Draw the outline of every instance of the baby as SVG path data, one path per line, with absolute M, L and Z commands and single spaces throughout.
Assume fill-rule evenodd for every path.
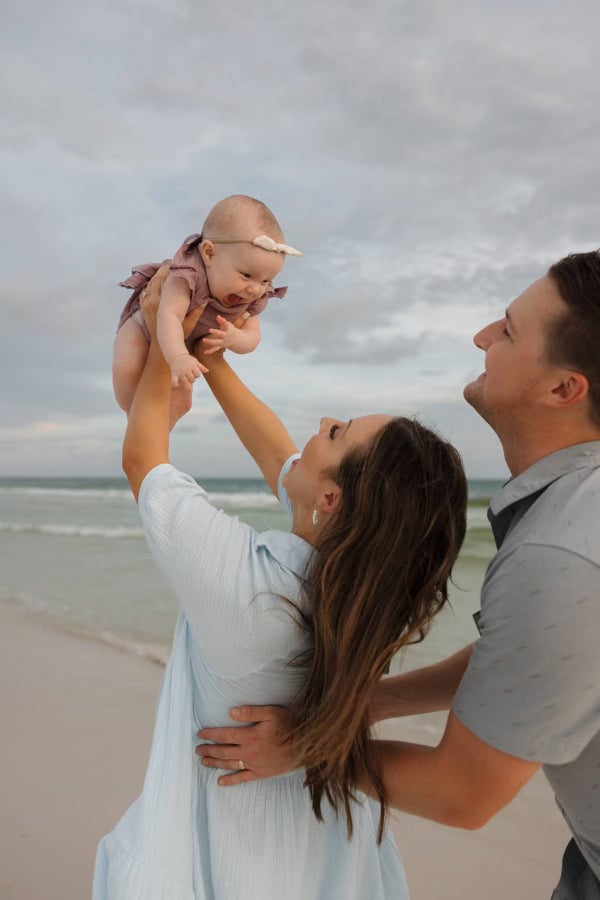
M 162 289 L 157 324 L 158 341 L 172 374 L 171 425 L 190 408 L 192 385 L 204 369 L 190 352 L 195 341 L 203 336 L 207 355 L 227 348 L 240 354 L 252 352 L 261 340 L 259 317 L 271 297 L 284 297 L 288 288 L 273 288 L 272 281 L 280 272 L 286 255 L 301 256 L 300 252 L 284 244 L 282 231 L 272 212 L 262 202 L 243 195 L 235 195 L 222 200 L 213 207 L 203 225 L 202 233 L 189 236 L 170 262 L 170 273 Z M 159 265 L 148 264 L 134 267 L 131 277 L 120 285 L 135 290 L 121 314 L 114 346 L 113 381 L 115 396 L 122 409 L 129 411 L 146 359 L 150 337 L 140 310 L 140 295 Z M 205 309 L 191 333 L 184 340 L 183 321 L 188 312 L 206 304 Z M 245 315 L 245 321 L 238 325 L 233 324 Z

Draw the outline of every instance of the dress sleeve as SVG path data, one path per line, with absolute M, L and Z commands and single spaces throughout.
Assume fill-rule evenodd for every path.
M 148 545 L 156 563 L 174 591 L 204 658 L 214 671 L 229 675 L 251 671 L 272 653 L 273 644 L 285 642 L 289 626 L 288 606 L 280 599 L 293 595 L 296 582 L 269 552 L 261 538 L 250 526 L 214 507 L 209 501 L 206 493 L 193 479 L 168 464 L 162 464 L 150 471 L 142 483 L 139 496 L 139 507 Z
M 148 546 L 157 565 L 173 589 L 193 631 L 201 642 L 205 637 L 221 635 L 225 623 L 229 630 L 237 628 L 244 607 L 249 602 L 248 591 L 237 587 L 238 574 L 248 563 L 254 536 L 253 529 L 209 503 L 206 492 L 192 478 L 166 463 L 156 467 L 147 474 L 140 489 L 139 507 Z
M 481 739 L 504 752 L 520 758 L 547 764 L 564 764 L 576 759 L 597 731 L 600 702 L 600 654 L 596 643 L 600 627 L 600 610 L 597 600 L 598 569 L 592 563 L 569 551 L 548 546 L 525 544 L 502 563 L 486 580 L 482 594 L 481 635 L 474 648 L 469 665 L 456 694 L 452 709 L 464 725 Z
M 253 302 L 248 306 L 246 311 L 251 316 L 256 316 L 262 313 L 268 304 L 268 300 L 264 297 L 263 297 Z
M 268 301 L 273 298 L 281 299 L 284 298 L 287 292 L 287 286 L 283 286 L 275 288 L 271 286 L 265 293 L 262 298 L 255 301 L 248 306 L 246 311 L 251 315 L 258 315 L 262 313 L 268 305 Z
M 280 473 L 278 477 L 277 488 L 277 495 L 280 502 L 286 511 L 291 517 L 293 513 L 291 502 L 284 486 L 283 485 L 283 480 L 294 461 L 300 458 L 300 454 L 296 453 L 289 457 L 283 465 Z

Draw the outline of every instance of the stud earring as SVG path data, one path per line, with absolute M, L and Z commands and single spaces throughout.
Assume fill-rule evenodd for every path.
M 317 526 L 319 522 L 317 509 L 314 509 L 312 515 L 312 523 L 315 528 Z

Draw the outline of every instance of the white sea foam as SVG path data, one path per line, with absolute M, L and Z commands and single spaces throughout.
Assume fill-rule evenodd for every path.
M 77 625 L 70 624 L 63 627 L 65 631 L 77 637 L 81 637 L 111 646 L 129 654 L 137 656 L 165 666 L 170 656 L 170 647 L 166 644 L 152 643 L 123 636 L 111 631 L 105 630 L 97 631 Z
M 20 533 L 43 534 L 58 537 L 101 538 L 107 539 L 144 538 L 142 526 L 107 526 L 98 524 L 58 523 L 20 522 L 0 521 L 0 533 Z M 279 502 L 270 495 L 256 492 L 251 494 L 237 493 L 233 494 L 219 493 L 209 495 L 209 499 L 214 505 L 227 511 L 245 510 L 276 510 Z M 491 534 L 485 508 L 476 506 L 468 508 L 467 527 L 469 531 L 483 531 Z M 80 495 L 85 492 L 75 491 L 71 493 Z
M 14 484 L 0 481 L 0 546 L 5 548 L 0 569 L 0 602 L 16 602 L 52 619 L 58 626 L 117 647 L 127 652 L 163 663 L 166 659 L 176 612 L 175 599 L 167 584 L 159 577 L 143 537 L 143 528 L 132 497 L 124 482 L 98 479 L 85 482 L 66 478 L 55 484 L 40 479 Z M 286 516 L 261 481 L 239 479 L 208 480 L 204 485 L 213 504 L 257 527 L 290 527 Z M 478 502 L 468 506 L 469 532 L 463 551 L 463 570 L 469 577 L 467 587 L 481 581 L 486 562 L 493 554 L 493 544 L 484 506 Z M 458 608 L 470 606 L 464 629 L 464 642 L 472 638 L 471 606 L 476 609 L 477 597 L 465 602 L 460 594 Z M 440 657 L 446 649 L 445 630 L 440 628 Z M 436 648 L 436 631 L 427 645 Z
M 490 531 L 489 521 L 487 517 L 487 507 L 475 505 L 476 506 L 468 506 L 467 513 L 467 527 L 469 530 L 474 529 L 485 529 Z
M 33 523 L 29 522 L 21 523 L 0 522 L 0 532 L 17 533 L 37 533 L 61 537 L 80 537 L 84 538 L 95 537 L 110 539 L 121 538 L 144 538 L 144 533 L 141 527 L 136 528 L 126 527 L 111 527 L 79 525 L 54 524 L 50 523 L 46 524 Z
M 208 492 L 208 499 L 214 506 L 241 509 L 273 509 L 279 507 L 279 501 L 271 494 L 264 492 L 255 492 L 251 493 L 239 492 L 234 493 L 218 492 L 212 493 Z
M 0 487 L 0 495 L 4 494 L 14 496 L 25 496 L 49 498 L 78 498 L 109 499 L 132 499 L 129 488 L 88 488 L 82 489 L 51 487 L 13 486 L 7 487 Z
M 17 608 L 42 619 L 59 630 L 76 637 L 108 645 L 135 656 L 149 660 L 162 666 L 167 664 L 170 654 L 170 645 L 117 633 L 111 630 L 96 628 L 74 620 L 65 615 L 65 611 L 49 607 L 47 603 L 23 593 L 16 594 L 6 593 L 0 586 L 0 603 L 10 607 Z
M 81 488 L 11 487 L 0 487 L 0 495 L 39 497 L 49 499 L 55 498 L 107 500 L 124 500 L 134 502 L 129 489 L 109 488 Z M 217 507 L 245 509 L 270 509 L 279 507 L 279 501 L 271 493 L 258 491 L 248 492 L 208 492 L 207 493 L 210 502 Z

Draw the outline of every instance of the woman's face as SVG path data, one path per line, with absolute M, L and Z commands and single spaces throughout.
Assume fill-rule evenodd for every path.
M 345 421 L 325 417 L 321 419 L 318 433 L 308 440 L 299 459 L 293 463 L 284 480 L 284 485 L 294 508 L 299 504 L 307 507 L 316 506 L 328 479 L 328 472 L 337 469 L 343 457 L 353 448 L 366 446 L 383 427 L 391 420 L 391 416 L 380 414 L 372 414 Z

